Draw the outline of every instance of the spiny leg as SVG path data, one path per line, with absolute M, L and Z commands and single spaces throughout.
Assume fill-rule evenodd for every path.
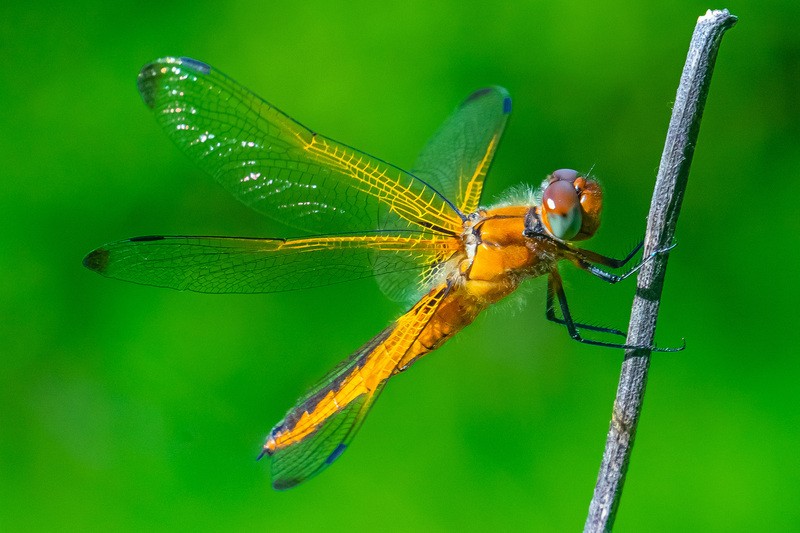
M 567 326 L 569 331 L 569 326 L 566 320 L 555 315 L 554 297 L 555 291 L 553 281 L 553 275 L 548 276 L 548 282 L 546 304 L 546 318 L 550 321 L 558 324 Z M 579 328 L 622 336 L 623 337 L 627 336 L 626 332 L 616 329 L 575 322 L 573 321 L 572 323 L 575 329 Z
M 643 247 L 645 241 L 641 241 L 629 252 L 627 256 L 621 259 L 617 259 L 610 257 L 588 250 L 580 250 L 582 256 L 587 260 L 593 263 L 597 263 L 615 269 L 620 268 L 629 262 Z
M 675 244 L 656 250 L 633 267 L 624 273 L 619 275 L 607 272 L 592 263 L 597 263 L 614 268 L 619 268 L 615 265 L 623 266 L 642 246 L 641 243 L 627 257 L 621 260 L 615 260 L 587 250 L 580 250 L 572 257 L 572 261 L 580 268 L 592 274 L 602 280 L 613 285 L 629 277 L 640 270 L 643 266 L 654 259 L 657 255 L 668 252 L 676 246 Z
M 557 270 L 553 268 L 548 277 L 548 301 L 552 303 L 552 294 L 557 295 L 563 318 L 560 323 L 564 324 L 571 338 L 581 343 L 605 347 L 625 349 L 644 349 L 657 352 L 676 352 L 685 349 L 685 342 L 680 348 L 660 348 L 653 346 L 641 346 L 617 343 L 612 343 L 583 338 L 580 334 L 578 327 L 583 327 L 587 329 L 615 334 L 623 334 L 621 331 L 595 327 L 586 327 L 579 323 L 575 323 L 572 318 L 568 305 L 566 295 L 563 288 L 563 282 Z

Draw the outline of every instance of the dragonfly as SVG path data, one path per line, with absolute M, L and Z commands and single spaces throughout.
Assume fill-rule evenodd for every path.
M 547 275 L 546 318 L 565 327 L 572 339 L 591 345 L 669 351 L 676 349 L 632 346 L 585 337 L 585 331 L 624 336 L 623 331 L 576 322 L 570 313 L 558 265 L 565 261 L 608 283 L 616 283 L 636 271 L 648 258 L 619 275 L 608 271 L 624 267 L 639 251 L 641 244 L 620 260 L 577 247 L 574 243 L 590 238 L 599 227 L 603 194 L 598 181 L 569 168 L 553 171 L 537 190 L 528 187 L 521 197 L 485 209 L 480 202 L 487 174 L 512 108 L 508 91 L 496 86 L 475 91 L 450 115 L 425 146 L 410 172 L 308 129 L 216 69 L 195 59 L 166 57 L 144 66 L 138 77 L 139 92 L 161 126 L 178 147 L 240 201 L 257 212 L 303 233 L 294 238 L 255 238 L 207 236 L 142 236 L 107 244 L 89 253 L 82 264 L 103 276 L 141 284 L 207 293 L 269 293 L 324 286 L 372 276 L 387 297 L 412 304 L 410 309 L 327 374 L 298 401 L 269 433 L 260 456 L 270 455 L 273 487 L 288 489 L 316 475 L 343 454 L 388 381 L 470 324 L 483 310 L 512 293 L 526 279 Z

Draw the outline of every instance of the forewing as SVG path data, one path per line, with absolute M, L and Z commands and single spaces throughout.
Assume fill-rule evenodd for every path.
M 286 291 L 327 285 L 372 276 L 381 276 L 400 271 L 422 283 L 426 272 L 442 258 L 453 254 L 458 244 L 455 239 L 431 233 L 374 232 L 366 235 L 344 235 L 313 237 L 298 239 L 276 239 L 174 236 L 141 237 L 108 244 L 90 253 L 84 260 L 84 265 L 105 276 L 137 283 L 207 293 L 258 293 Z M 376 252 L 380 252 L 381 262 L 376 261 Z
M 201 62 L 186 58 L 164 58 L 144 67 L 139 75 L 138 86 L 145 103 L 155 111 L 157 120 L 176 144 L 238 199 L 257 211 L 282 223 L 315 233 L 342 233 L 377 229 L 422 230 L 451 234 L 460 233 L 461 220 L 453 206 L 432 187 L 399 168 L 311 131 L 217 70 Z
M 479 205 L 484 181 L 511 109 L 511 98 L 504 88 L 495 86 L 478 90 L 468 97 L 443 124 L 426 145 L 413 168 L 413 174 L 431 185 L 454 203 L 461 213 L 467 214 L 475 211 Z

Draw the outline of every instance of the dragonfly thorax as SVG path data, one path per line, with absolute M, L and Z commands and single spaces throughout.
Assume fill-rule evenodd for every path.
M 467 260 L 470 265 L 474 260 L 477 248 L 481 241 L 479 226 L 484 220 L 486 215 L 486 211 L 482 209 L 466 216 L 463 225 L 463 231 L 461 237 Z
M 462 254 L 458 270 L 460 281 L 468 286 L 468 291 L 472 291 L 480 298 L 485 298 L 490 302 L 495 301 L 513 289 L 521 279 L 527 276 L 532 264 L 539 262 L 529 240 L 524 234 L 526 216 L 532 207 L 519 205 L 501 207 L 477 211 L 474 216 L 467 217 L 462 235 Z

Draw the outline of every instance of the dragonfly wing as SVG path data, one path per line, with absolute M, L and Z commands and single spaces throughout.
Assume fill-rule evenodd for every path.
M 428 255 L 421 269 L 415 258 L 408 254 L 399 255 L 387 251 L 379 250 L 375 253 L 374 262 L 375 278 L 379 288 L 387 297 L 396 302 L 407 304 L 412 303 L 420 299 L 424 293 L 447 275 L 455 266 L 457 258 L 462 257 L 457 253 L 459 244 L 453 238 L 447 241 L 452 246 L 442 247 L 433 255 Z
M 164 236 L 136 238 L 109 244 L 90 253 L 84 260 L 84 265 L 105 276 L 137 283 L 208 293 L 258 293 L 286 291 L 332 284 L 366 277 L 386 275 L 398 271 L 415 275 L 420 283 L 425 282 L 425 273 L 457 250 L 458 244 L 456 239 L 430 233 L 375 232 L 367 235 L 343 235 L 288 239 Z M 379 251 L 382 261 L 378 263 L 375 256 Z
M 333 370 L 304 396 L 297 403 L 271 432 L 262 451 L 272 457 L 273 486 L 277 489 L 287 489 L 300 483 L 322 471 L 345 451 L 390 376 L 396 373 L 400 361 L 418 344 L 417 340 L 434 315 L 449 289 L 445 283 L 434 288 L 408 312 Z M 427 352 L 427 347 L 418 348 Z
M 478 209 L 484 181 L 511 109 L 511 98 L 504 88 L 495 86 L 478 90 L 468 97 L 443 124 L 426 145 L 413 168 L 413 173 L 452 200 L 460 212 L 467 214 Z
M 385 380 L 376 386 L 374 390 L 360 394 L 346 405 L 329 416 L 314 428 L 313 432 L 288 446 L 278 447 L 272 452 L 268 451 L 269 441 L 262 452 L 271 455 L 271 471 L 274 488 L 280 490 L 288 489 L 312 477 L 323 470 L 343 453 L 357 432 L 369 411 L 385 385 Z M 295 409 L 287 414 L 286 418 L 273 429 L 270 435 L 270 441 L 274 434 L 291 423 L 290 417 Z M 344 370 L 352 372 L 357 363 L 354 359 Z M 360 351 L 354 354 L 355 359 L 363 359 L 364 354 Z
M 357 150 L 313 132 L 212 67 L 189 58 L 164 58 L 144 67 L 139 75 L 138 86 L 145 103 L 154 110 L 159 123 L 178 146 L 238 199 L 255 210 L 282 223 L 315 233 L 343 233 L 373 229 L 426 230 L 455 235 L 461 231 L 462 220 L 453 205 L 431 186 L 402 170 Z
M 478 209 L 485 178 L 511 109 L 511 100 L 506 90 L 500 87 L 490 87 L 477 91 L 469 96 L 443 124 L 426 145 L 416 162 L 413 174 L 432 185 L 445 196 L 452 199 L 462 213 L 471 213 Z M 408 273 L 398 269 L 376 279 L 382 292 L 392 300 L 404 302 L 414 301 L 420 297 L 424 290 L 435 282 L 439 274 L 447 270 L 447 264 L 440 260 L 424 271 L 424 283 L 410 278 Z M 381 268 L 384 262 L 392 263 L 396 260 L 390 255 L 379 252 L 376 257 L 376 268 Z

